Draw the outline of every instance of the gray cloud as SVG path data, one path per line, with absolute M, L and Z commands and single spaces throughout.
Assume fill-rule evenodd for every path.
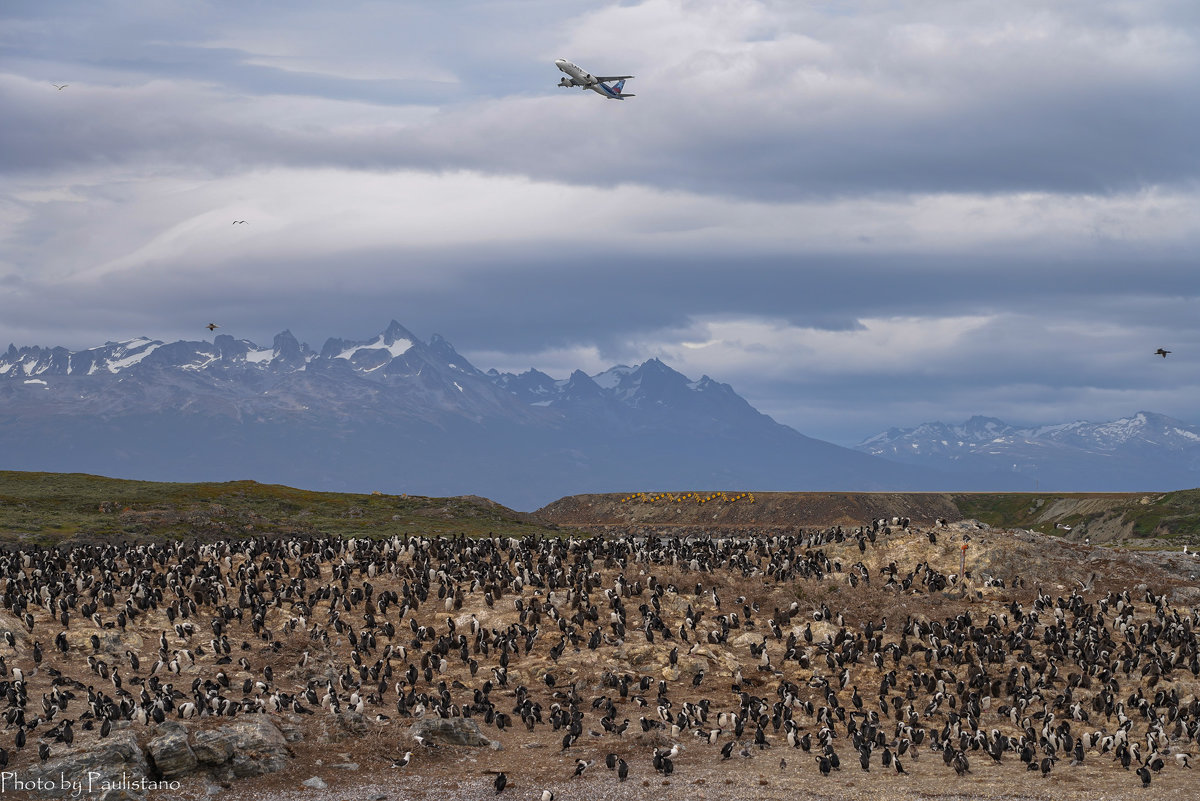
M 366 337 L 395 317 L 420 335 L 442 333 L 483 367 L 594 365 L 662 356 L 689 374 L 708 373 L 803 432 L 849 442 L 883 427 L 988 413 L 1022 422 L 1125 414 L 1143 407 L 1194 419 L 1195 382 L 1184 368 L 1200 348 L 1197 212 L 1200 208 L 1200 157 L 1197 153 L 1200 13 L 1174 3 L 847 3 L 836 13 L 795 3 L 539 3 L 258 5 L 6 4 L 0 42 L 0 168 L 10 180 L 0 192 L 0 340 L 81 348 L 124 337 L 196 338 L 210 318 L 228 332 L 264 343 L 285 327 L 315 346 L 329 336 Z M 598 70 L 629 70 L 638 97 L 622 104 L 554 87 L 556 55 Z M 1177 351 L 1166 364 L 1145 357 L 1162 343 Z M 248 230 L 230 230 L 233 217 L 252 219 Z M 954 340 L 940 349 L 932 331 Z

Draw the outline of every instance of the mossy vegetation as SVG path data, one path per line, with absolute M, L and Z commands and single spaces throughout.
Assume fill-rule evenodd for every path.
M 1192 542 L 1200 538 L 1200 488 L 1167 493 L 1148 504 L 1137 504 L 1124 514 L 1133 522 L 1134 534 L 1139 537 L 1162 537 Z
M 192 537 L 211 539 L 297 533 L 381 537 L 404 534 L 481 536 L 490 533 L 516 536 L 553 532 L 524 515 L 481 498 L 318 492 L 248 481 L 213 483 L 175 483 L 123 480 L 83 474 L 0 471 L 0 541 L 45 546 L 64 541 L 138 541 Z

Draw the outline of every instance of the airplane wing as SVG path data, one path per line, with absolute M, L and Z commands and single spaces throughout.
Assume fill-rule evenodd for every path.
M 622 76 L 593 76 L 597 82 L 604 82 L 615 81 L 625 79 L 631 79 L 635 76 L 629 75 L 624 75 Z

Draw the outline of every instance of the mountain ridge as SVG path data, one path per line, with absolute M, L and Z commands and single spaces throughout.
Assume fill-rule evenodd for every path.
M 1037 481 L 1040 486 L 1065 491 L 1137 491 L 1167 484 L 1172 490 L 1200 483 L 1200 427 L 1165 415 L 1140 410 L 1131 416 L 1100 422 L 1076 421 L 1016 427 L 994 417 L 974 416 L 960 424 L 929 422 L 910 428 L 892 428 L 868 438 L 853 446 L 858 451 L 906 463 L 945 469 L 957 465 L 966 470 L 1008 469 Z M 1140 488 L 1130 483 L 1134 475 L 1148 482 Z M 1087 487 L 1082 486 L 1079 476 L 1087 476 Z
M 11 347 L 0 355 L 0 452 L 6 453 L 4 467 L 184 481 L 247 479 L 314 489 L 351 491 L 362 486 L 427 495 L 483 494 L 515 508 L 532 509 L 558 497 L 580 493 L 637 491 L 650 487 L 722 486 L 770 490 L 943 491 L 1020 491 L 1034 488 L 1038 478 L 997 462 L 908 464 L 812 438 L 759 412 L 729 385 L 705 376 L 693 381 L 655 357 L 636 365 L 616 365 L 593 376 L 579 370 L 560 380 L 534 369 L 519 374 L 480 370 L 437 333 L 426 342 L 394 320 L 368 339 L 329 338 L 316 350 L 284 330 L 266 347 L 222 333 L 210 340 L 168 342 L 142 337 L 73 352 L 61 347 Z M 1070 430 L 1045 446 L 1069 451 Z

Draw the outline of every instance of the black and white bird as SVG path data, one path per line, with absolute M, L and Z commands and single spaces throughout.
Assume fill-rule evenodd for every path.
M 503 791 L 507 784 L 507 777 L 504 772 L 500 772 L 496 777 L 494 782 L 495 792 L 498 796 Z
M 408 751 L 400 758 L 395 760 L 391 763 L 391 767 L 396 768 L 404 768 L 410 763 L 412 755 L 412 751 Z

